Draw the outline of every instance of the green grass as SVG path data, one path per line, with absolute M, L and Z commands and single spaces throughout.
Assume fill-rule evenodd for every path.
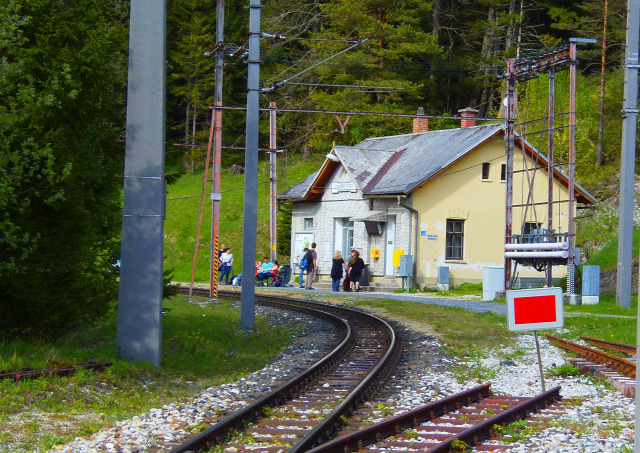
M 601 271 L 617 267 L 618 251 L 618 241 L 617 238 L 611 241 L 598 251 L 593 254 L 585 263 L 587 265 L 601 265 Z M 634 228 L 632 248 L 632 257 L 638 257 L 640 234 L 640 228 Z
M 72 377 L 47 377 L 20 382 L 0 381 L 0 445 L 11 443 L 18 433 L 26 440 L 14 451 L 42 451 L 80 436 L 87 435 L 112 425 L 117 421 L 141 414 L 154 407 L 183 400 L 207 387 L 234 380 L 269 363 L 290 339 L 293 332 L 289 329 L 270 327 L 265 319 L 257 317 L 255 328 L 248 337 L 239 326 L 239 311 L 236 304 L 228 301 L 214 303 L 190 304 L 181 295 L 164 303 L 162 367 L 157 369 L 149 365 L 128 363 L 115 356 L 115 322 L 109 322 L 83 333 L 70 334 L 54 343 L 21 341 L 20 337 L 0 340 L 0 369 L 15 370 L 27 365 L 39 368 L 58 363 L 78 362 L 90 360 L 113 361 L 114 365 L 101 372 L 82 370 Z M 365 308 L 418 329 L 433 333 L 441 338 L 448 353 L 470 363 L 490 350 L 503 350 L 513 346 L 517 335 L 508 331 L 505 318 L 492 313 L 476 313 L 454 308 L 388 299 L 360 299 L 355 295 L 341 296 L 339 301 L 355 307 Z M 567 314 L 578 315 L 565 317 L 565 330 L 547 332 L 571 339 L 584 335 L 628 343 L 635 343 L 637 305 L 629 310 L 616 307 L 614 298 L 603 298 L 603 303 L 595 306 L 565 306 Z M 60 421 L 76 420 L 74 430 L 46 429 L 42 417 L 22 418 L 17 427 L 10 422 L 11 417 L 20 417 L 36 411 L 51 413 Z M 493 371 L 476 367 L 458 367 L 452 371 L 462 379 L 490 379 Z M 321 299 L 337 301 L 334 295 L 314 295 Z M 597 316 L 597 314 L 627 316 Z
M 496 347 L 509 343 L 515 338 L 515 334 L 507 329 L 506 318 L 490 313 L 477 313 L 455 308 L 411 302 L 385 299 L 368 299 L 367 300 L 348 302 L 352 305 L 383 310 L 396 318 L 422 323 L 434 329 L 435 333 L 445 340 L 447 351 L 459 357 L 469 356 L 474 351 Z M 491 331 L 491 335 L 486 334 Z
M 200 198 L 202 191 L 204 170 L 187 173 L 176 182 L 168 186 L 166 219 L 164 226 L 165 231 L 164 252 L 166 256 L 165 268 L 173 270 L 173 281 L 188 282 L 191 278 L 200 208 Z M 233 271 L 236 275 L 241 272 L 242 260 L 244 174 L 236 175 L 224 169 L 221 173 L 221 194 L 218 245 L 224 244 L 232 249 L 234 257 Z M 256 260 L 269 255 L 269 224 L 270 208 L 268 179 L 269 171 L 268 161 L 261 160 L 259 164 L 258 187 L 258 212 Z M 323 158 L 306 161 L 289 158 L 287 162 L 281 155 L 277 162 L 278 194 L 284 191 L 317 170 Z M 211 200 L 206 194 L 203 210 L 198 253 L 195 276 L 195 282 L 209 282 L 210 257 L 209 250 L 201 246 L 210 246 L 211 226 Z M 278 257 L 281 264 L 285 264 L 289 261 L 288 257 Z M 207 195 L 211 190 L 211 184 L 207 184 Z
M 156 368 L 149 365 L 127 362 L 116 357 L 115 348 L 115 322 L 109 322 L 81 334 L 71 334 L 52 343 L 3 338 L 0 342 L 0 370 L 15 371 L 27 365 L 37 369 L 92 360 L 112 361 L 114 365 L 102 371 L 82 370 L 70 377 L 45 377 L 14 382 L 7 379 L 0 382 L 0 445 L 11 443 L 17 434 L 26 438 L 15 451 L 44 451 L 56 444 L 67 442 L 78 436 L 87 435 L 109 426 L 119 420 L 141 414 L 154 407 L 182 400 L 210 386 L 233 381 L 268 364 L 291 339 L 293 331 L 287 328 L 270 326 L 265 318 L 257 317 L 252 334 L 248 335 L 239 326 L 239 310 L 234 303 L 227 301 L 199 305 L 187 302 L 183 295 L 164 302 L 162 356 L 162 367 Z M 75 419 L 82 415 L 88 418 L 71 430 L 43 430 L 41 419 L 22 419 L 19 428 L 10 425 L 9 416 L 22 417 L 33 411 L 52 413 L 54 418 L 61 420 Z

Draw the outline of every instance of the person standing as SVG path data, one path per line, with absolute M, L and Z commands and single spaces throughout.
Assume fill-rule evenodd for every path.
M 345 263 L 344 259 L 342 258 L 341 251 L 337 250 L 334 254 L 333 259 L 331 271 L 332 286 L 332 290 L 335 292 L 339 291 L 340 283 L 343 275 Z
M 317 254 L 315 250 L 316 246 L 315 242 L 311 244 L 311 249 L 309 249 L 305 255 L 308 263 L 307 268 L 307 272 L 306 283 L 305 287 L 309 290 L 313 289 L 312 285 L 315 275 L 317 268 Z
M 301 254 L 295 256 L 295 259 L 298 265 L 299 269 L 299 288 L 303 288 L 303 277 L 306 267 L 301 266 L 301 263 L 305 256 L 308 250 L 308 247 L 304 247 L 304 248 Z
M 352 250 L 352 257 L 349 266 L 350 290 L 353 290 L 355 286 L 355 291 L 360 291 L 360 283 L 359 281 L 364 269 L 364 261 L 360 257 L 360 253 L 356 250 Z
M 231 275 L 232 271 L 233 260 L 233 256 L 231 253 L 231 248 L 226 248 L 220 257 L 220 273 L 219 282 L 222 283 L 222 279 L 225 278 L 225 284 L 228 285 L 229 276 Z

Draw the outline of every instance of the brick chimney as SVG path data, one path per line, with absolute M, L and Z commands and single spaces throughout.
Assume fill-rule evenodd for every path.
M 413 133 L 428 132 L 428 117 L 413 117 Z M 423 107 L 419 107 L 417 111 L 417 115 L 425 115 L 425 111 Z
M 479 110 L 470 107 L 466 107 L 468 108 L 458 110 L 462 117 L 461 122 L 461 128 L 472 127 L 476 125 L 476 121 L 475 119 Z

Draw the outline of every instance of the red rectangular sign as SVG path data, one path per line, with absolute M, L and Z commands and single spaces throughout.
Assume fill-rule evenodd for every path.
M 518 297 L 514 298 L 514 320 L 516 325 L 523 324 L 554 322 L 557 320 L 556 309 L 556 297 L 552 294 L 529 297 Z

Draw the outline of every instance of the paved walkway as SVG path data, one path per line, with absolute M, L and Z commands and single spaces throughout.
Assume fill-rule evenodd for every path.
M 256 289 L 267 291 L 284 291 L 293 293 L 297 296 L 315 294 L 320 294 L 339 297 L 343 296 L 363 298 L 379 298 L 409 301 L 420 303 L 454 307 L 476 312 L 491 312 L 502 316 L 506 316 L 506 304 L 488 301 L 482 301 L 480 296 L 466 296 L 458 298 L 444 297 L 427 293 L 406 293 L 384 292 L 334 292 L 329 289 L 321 289 L 319 288 L 311 290 L 302 289 L 296 286 L 292 287 L 261 287 Z M 224 285 L 221 289 L 225 289 Z

